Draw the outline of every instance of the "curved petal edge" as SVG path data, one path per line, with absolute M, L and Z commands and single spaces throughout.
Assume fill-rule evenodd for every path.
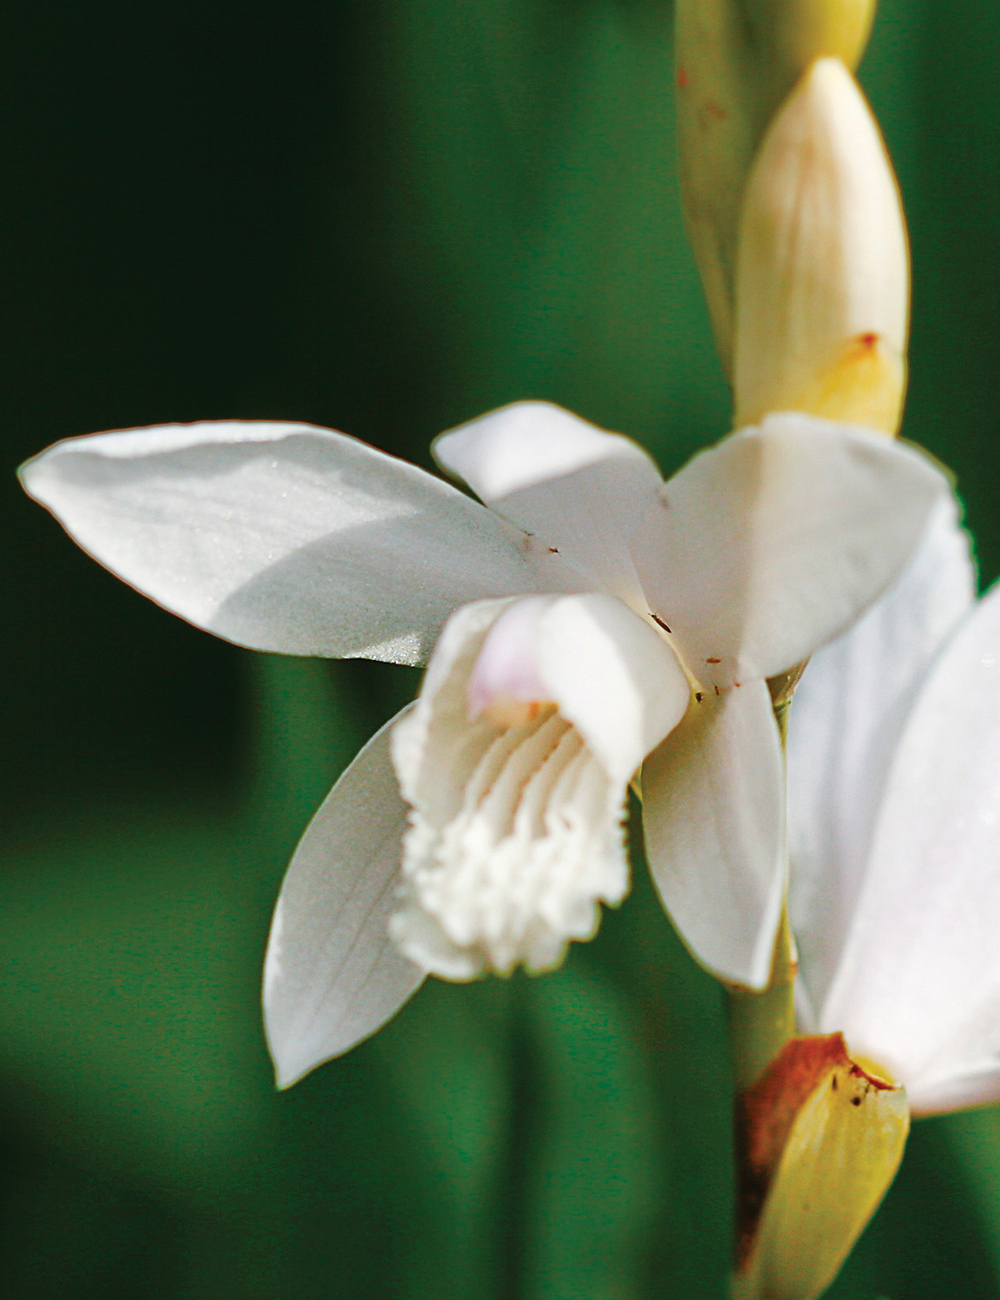
M 389 936 L 389 917 L 396 906 L 403 838 L 407 824 L 407 809 L 400 795 L 390 755 L 390 735 L 397 721 L 412 709 L 411 705 L 376 734 L 336 783 L 305 832 L 288 869 L 274 914 L 264 971 L 264 1009 L 267 1038 L 280 1088 L 287 1088 L 322 1063 L 345 1052 L 377 1031 L 421 985 L 426 973 L 399 952 Z
M 785 882 L 784 774 L 778 733 L 766 684 L 758 681 L 691 705 L 683 721 L 647 760 L 642 769 L 643 817 L 648 861 L 663 904 L 697 960 L 722 979 L 756 989 L 767 986 Z

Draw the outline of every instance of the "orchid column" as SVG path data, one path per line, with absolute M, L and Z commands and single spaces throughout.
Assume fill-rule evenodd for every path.
M 899 194 L 877 125 L 852 75 L 871 23 L 873 4 L 817 1 L 783 5 L 682 2 L 677 7 L 680 141 L 687 221 L 707 295 L 721 357 L 732 380 L 736 427 L 789 409 L 894 434 L 899 428 L 905 387 L 909 296 L 908 248 Z M 905 1092 L 875 1063 L 852 1059 L 841 1035 L 796 1039 L 796 954 L 785 911 L 766 991 L 731 988 L 731 1032 L 737 1088 L 737 1144 L 740 1167 L 740 1214 L 734 1296 L 808 1300 L 826 1289 L 896 1173 L 910 1121 Z M 781 732 L 801 667 L 769 682 Z

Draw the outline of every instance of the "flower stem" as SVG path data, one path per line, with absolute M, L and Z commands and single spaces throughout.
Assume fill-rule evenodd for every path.
M 772 960 L 770 983 L 764 991 L 756 992 L 732 985 L 728 990 L 729 1032 L 734 1066 L 734 1081 L 737 1091 L 741 1091 L 755 1082 L 796 1032 L 794 991 L 797 963 L 794 944 L 789 925 L 786 901 L 783 907 Z M 788 710 L 796 686 L 805 667 L 805 662 L 768 682 L 783 753 L 786 747 Z
M 734 1066 L 734 1083 L 737 1091 L 742 1091 L 754 1083 L 795 1033 L 794 986 L 797 965 L 787 918 L 787 911 L 783 910 L 772 962 L 771 979 L 767 988 L 759 993 L 733 986 L 728 989 L 729 1032 Z

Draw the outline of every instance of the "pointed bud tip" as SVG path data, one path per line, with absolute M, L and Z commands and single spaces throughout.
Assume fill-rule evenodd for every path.
M 727 376 L 732 377 L 736 251 L 741 199 L 763 132 L 793 86 L 814 61 L 829 56 L 855 69 L 865 48 L 874 16 L 875 0 L 675 0 L 679 158 L 685 219 L 703 284 L 716 339 Z
M 824 58 L 814 63 L 779 112 L 766 135 L 748 184 L 741 223 L 738 267 L 735 384 L 737 427 L 757 422 L 771 411 L 794 410 L 894 433 L 898 429 L 905 386 L 909 299 L 909 256 L 900 196 L 878 127 L 852 75 L 838 59 Z

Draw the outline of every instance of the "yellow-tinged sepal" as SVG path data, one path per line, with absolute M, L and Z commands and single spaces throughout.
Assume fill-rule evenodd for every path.
M 716 340 L 727 374 L 731 368 L 734 320 L 733 303 L 738 222 L 745 183 L 760 139 L 774 113 L 804 71 L 817 58 L 830 54 L 854 69 L 861 56 L 871 27 L 876 0 L 675 0 L 678 101 L 679 160 L 685 217 L 706 294 Z
M 741 1186 L 741 1227 L 738 1262 L 732 1285 L 733 1300 L 812 1300 L 824 1293 L 894 1178 L 901 1159 L 909 1127 L 909 1106 L 903 1089 L 851 1059 L 841 1034 L 792 1039 L 762 1077 L 739 1097 L 737 1131 Z

